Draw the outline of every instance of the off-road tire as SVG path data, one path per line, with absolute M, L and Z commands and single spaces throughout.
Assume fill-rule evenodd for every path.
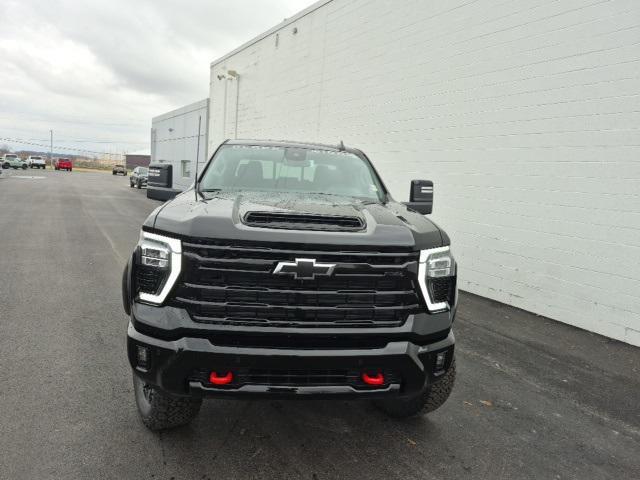
M 133 383 L 136 402 L 141 419 L 147 428 L 154 431 L 169 429 L 188 424 L 196 417 L 200 409 L 202 403 L 202 399 L 191 398 L 187 397 L 179 397 L 168 394 L 148 385 L 134 373 L 133 376 Z
M 134 186 L 133 182 L 130 181 L 130 188 L 133 188 Z
M 136 187 L 139 189 L 141 189 L 142 186 L 140 181 L 137 181 L 136 183 Z
M 455 356 L 449 369 L 440 380 L 430 386 L 422 393 L 414 397 L 406 399 L 388 399 L 375 401 L 374 405 L 388 415 L 395 418 L 405 418 L 429 413 L 437 409 L 444 404 L 449 397 L 454 386 L 456 374 Z

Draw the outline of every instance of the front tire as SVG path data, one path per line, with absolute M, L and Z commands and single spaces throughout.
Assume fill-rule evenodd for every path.
M 414 397 L 403 399 L 387 399 L 374 402 L 375 406 L 388 415 L 395 418 L 405 418 L 429 413 L 436 410 L 444 404 L 449 397 L 454 386 L 456 374 L 455 356 L 449 369 L 439 381 L 427 387 L 427 389 Z
M 141 189 L 142 186 L 140 181 L 137 181 L 136 183 L 136 187 L 139 189 Z
M 146 383 L 134 373 L 133 378 L 134 391 L 137 407 L 142 420 L 146 427 L 155 431 L 173 428 L 190 423 L 197 415 L 200 409 L 202 403 L 202 399 L 183 397 L 179 397 L 168 394 Z

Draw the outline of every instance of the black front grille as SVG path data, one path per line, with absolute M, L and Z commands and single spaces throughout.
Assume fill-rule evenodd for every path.
M 244 217 L 244 224 L 256 227 L 316 230 L 349 231 L 353 231 L 362 230 L 365 226 L 364 222 L 361 218 L 353 216 L 340 216 L 309 214 L 296 214 L 285 212 L 248 212 Z
M 257 245 L 211 241 L 184 241 L 183 246 L 184 272 L 171 300 L 177 305 L 187 309 L 193 319 L 198 322 L 221 325 L 281 327 L 393 327 L 402 325 L 409 314 L 422 310 L 417 292 L 417 271 L 418 255 L 410 251 L 343 251 L 336 249 L 287 244 Z M 291 275 L 277 275 L 273 273 L 279 261 L 292 261 L 298 258 L 313 258 L 319 263 L 336 264 L 332 276 L 317 276 L 313 279 L 296 279 Z
M 324 386 L 349 386 L 360 389 L 378 388 L 382 386 L 372 387 L 364 383 L 361 376 L 362 372 L 357 370 L 341 369 L 304 370 L 300 369 L 255 369 L 244 368 L 242 369 L 231 370 L 233 374 L 233 383 L 222 388 L 237 388 L 243 385 L 265 385 L 279 387 Z M 189 379 L 200 382 L 206 386 L 213 386 L 209 381 L 209 370 L 202 369 L 195 371 Z M 400 375 L 390 370 L 383 370 L 384 380 L 382 387 L 395 383 L 400 383 Z M 380 370 L 374 369 L 373 374 Z

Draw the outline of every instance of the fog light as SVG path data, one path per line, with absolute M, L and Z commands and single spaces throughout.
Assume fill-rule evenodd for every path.
M 379 372 L 375 374 L 371 375 L 366 372 L 362 374 L 362 379 L 365 384 L 375 386 L 379 386 L 384 384 L 384 376 L 383 374 Z
M 138 346 L 137 349 L 137 362 L 138 366 L 143 368 L 147 368 L 149 363 L 149 349 L 143 346 Z
M 223 376 L 214 371 L 210 373 L 209 382 L 215 385 L 225 385 L 230 384 L 233 380 L 233 376 L 232 372 L 227 372 Z
M 446 352 L 441 352 L 437 353 L 435 363 L 435 370 L 442 370 L 444 367 L 446 359 L 446 353 L 448 352 L 444 351 Z

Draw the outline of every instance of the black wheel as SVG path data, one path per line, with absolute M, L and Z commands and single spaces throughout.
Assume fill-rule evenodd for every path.
M 456 371 L 455 356 L 449 369 L 440 380 L 430 386 L 423 392 L 415 397 L 404 399 L 388 399 L 375 401 L 374 403 L 378 408 L 391 417 L 400 418 L 404 418 L 429 413 L 437 409 L 444 404 L 449 397 L 453 388 L 455 381 Z
M 141 189 L 141 181 L 138 180 L 136 183 L 136 187 L 139 189 Z
M 134 186 L 133 182 L 132 181 L 128 182 L 130 183 L 130 188 L 133 188 Z
M 2 165 L 3 170 L 4 169 L 8 169 L 10 167 L 9 163 L 6 163 Z
M 26 164 L 23 164 L 21 168 L 24 170 L 26 170 L 28 168 Z
M 151 430 L 162 430 L 185 425 L 191 422 L 199 412 L 203 400 L 186 397 L 177 397 L 163 392 L 152 386 L 147 384 L 133 373 L 133 381 L 135 397 L 139 413 L 144 424 Z

